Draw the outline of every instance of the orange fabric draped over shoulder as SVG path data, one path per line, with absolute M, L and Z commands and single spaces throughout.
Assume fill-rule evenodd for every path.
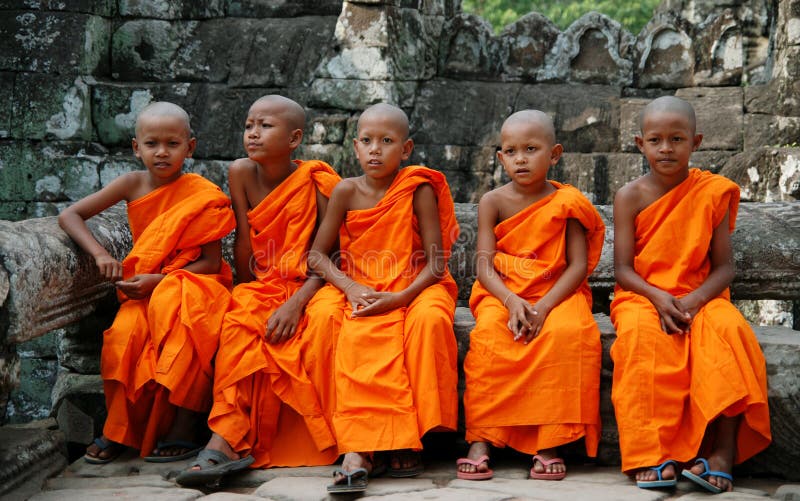
M 333 368 L 333 349 L 344 306 L 344 300 L 336 288 L 324 287 L 309 302 L 293 337 L 282 344 L 267 344 L 264 339 L 268 318 L 302 286 L 307 277 L 306 258 L 317 223 L 317 190 L 327 198 L 340 178 L 328 164 L 320 161 L 296 161 L 297 169 L 248 213 L 251 246 L 253 253 L 251 264 L 256 280 L 236 286 L 233 293 L 233 304 L 224 321 L 216 364 L 213 407 L 208 425 L 241 454 L 250 454 L 256 457 L 252 467 L 294 466 L 331 464 L 338 456 L 330 423 L 334 409 Z
M 617 286 L 610 314 L 618 335 L 610 353 L 615 363 L 612 396 L 619 429 L 623 471 L 653 466 L 669 459 L 688 461 L 698 456 L 707 426 L 717 417 L 743 415 L 737 438 L 736 462 L 744 461 L 766 447 L 771 439 L 767 398 L 765 361 L 752 328 L 730 302 L 728 289 L 706 304 L 694 317 L 689 334 L 669 336 L 661 330 L 658 313 L 648 299 Z M 677 297 L 683 296 L 700 286 L 708 277 L 711 267 L 709 252 L 713 231 L 729 213 L 729 231 L 733 232 L 739 201 L 739 187 L 725 177 L 690 168 L 688 178 L 638 214 L 635 220 L 635 271 L 651 284 Z
M 424 290 L 406 307 L 375 316 L 352 318 L 345 314 L 337 345 L 335 373 L 337 402 L 334 422 L 340 453 L 422 448 L 420 438 L 434 428 L 456 429 L 457 423 L 457 351 L 453 327 L 457 286 L 448 271 L 440 281 Z M 401 168 L 381 201 L 373 208 L 348 212 L 340 230 L 341 268 L 353 279 L 378 291 L 401 291 L 411 284 L 426 263 L 417 219 L 414 214 L 413 199 L 416 189 L 423 184 L 431 184 L 437 196 L 443 246 L 446 259 L 459 230 L 449 189 L 443 173 L 419 166 Z
M 500 447 L 508 446 L 529 454 L 568 443 L 585 436 L 585 449 L 590 456 L 596 455 L 600 432 L 599 393 L 601 354 L 600 333 L 591 312 L 591 293 L 586 278 L 578 289 L 551 310 L 538 336 L 527 345 L 513 339 L 513 333 L 507 328 L 508 312 L 501 299 L 495 298 L 478 280 L 473 285 L 470 306 L 476 318 L 476 326 L 470 334 L 470 349 L 465 360 L 466 390 L 464 400 L 468 442 L 485 441 Z M 497 225 L 494 230 L 496 247 L 493 265 L 509 289 L 533 304 L 549 291 L 566 268 L 566 227 L 569 219 L 576 219 L 585 229 L 588 254 L 587 280 L 599 261 L 604 239 L 604 225 L 595 207 L 574 187 L 550 181 L 558 190 Z
M 224 237 L 236 226 L 229 199 L 216 185 L 196 174 L 184 174 L 176 180 L 128 203 L 128 217 L 134 241 L 133 249 L 123 262 L 124 277 L 128 279 L 139 274 L 161 273 L 166 275 L 146 299 L 129 299 L 119 293 L 122 303 L 111 327 L 104 332 L 101 365 L 108 410 L 104 435 L 111 440 L 139 449 L 142 456 L 148 455 L 170 428 L 176 406 L 203 413 L 210 408 L 213 371 L 212 361 L 217 348 L 222 319 L 229 305 L 232 274 L 229 265 L 222 260 L 220 272 L 214 275 L 195 274 L 181 269 L 201 256 L 201 246 Z

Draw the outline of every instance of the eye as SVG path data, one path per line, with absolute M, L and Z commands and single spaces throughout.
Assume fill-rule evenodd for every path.
M 363 144 L 365 144 L 365 145 L 370 143 L 370 139 L 365 137 L 363 137 L 358 140 Z
M 506 155 L 511 155 L 515 152 L 514 151 L 512 148 L 508 148 L 502 151 Z
M 676 136 L 675 138 L 674 136 L 672 140 L 675 142 L 679 142 L 683 140 L 683 138 L 681 137 Z
M 392 143 L 392 139 L 387 137 L 386 137 L 381 141 L 385 144 L 389 144 Z
M 155 146 L 156 142 L 152 140 L 146 140 L 144 144 L 151 147 Z
M 250 130 L 253 126 L 254 125 L 250 123 L 246 123 L 245 126 L 245 130 Z
M 179 142 L 177 141 L 170 141 L 169 144 L 171 147 L 175 147 L 179 145 Z
M 528 146 L 527 149 L 527 151 L 532 152 L 536 150 L 536 147 L 532 146 Z

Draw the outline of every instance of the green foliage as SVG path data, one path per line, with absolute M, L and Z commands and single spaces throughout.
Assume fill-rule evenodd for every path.
M 627 0 L 623 1 L 617 0 L 463 0 L 462 9 L 466 12 L 479 15 L 491 23 L 496 33 L 500 32 L 504 26 L 515 21 L 520 17 L 530 12 L 540 12 L 554 22 L 562 31 L 587 12 L 596 11 L 602 13 L 617 21 L 635 36 L 651 18 L 655 7 L 659 4 L 661 0 Z

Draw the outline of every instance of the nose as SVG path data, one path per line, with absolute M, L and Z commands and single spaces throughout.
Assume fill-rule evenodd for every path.
M 521 164 L 526 163 L 527 159 L 526 160 L 525 155 L 517 154 L 519 155 L 515 155 L 514 160 L 515 163 L 517 164 Z
M 662 141 L 659 145 L 659 150 L 662 152 L 671 152 L 672 150 L 672 146 L 668 140 L 664 140 L 666 141 Z
M 378 142 L 374 141 L 370 143 L 369 148 L 368 150 L 370 154 L 376 154 L 380 153 L 380 146 Z
M 156 150 L 156 155 L 159 156 L 164 156 L 169 152 L 164 144 L 159 144 Z

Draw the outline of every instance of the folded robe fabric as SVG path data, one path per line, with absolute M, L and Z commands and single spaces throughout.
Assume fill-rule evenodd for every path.
M 121 306 L 111 327 L 104 332 L 101 366 L 108 411 L 103 434 L 110 440 L 139 449 L 142 456 L 150 455 L 156 442 L 169 431 L 176 406 L 203 413 L 210 408 L 213 371 L 212 360 L 216 351 L 223 317 L 229 305 L 232 274 L 229 265 L 222 260 L 220 273 L 212 275 L 196 274 L 181 269 L 201 256 L 201 246 L 224 237 L 236 226 L 228 197 L 213 183 L 196 174 L 183 174 L 178 179 L 128 203 L 128 217 L 134 243 L 133 249 L 123 262 L 123 275 L 126 280 L 140 274 L 162 273 L 166 275 L 146 299 L 130 299 L 120 292 Z
M 241 454 L 250 454 L 256 457 L 252 467 L 292 466 L 332 464 L 338 456 L 330 423 L 334 407 L 333 370 L 333 349 L 344 306 L 343 298 L 334 287 L 320 289 L 307 305 L 294 336 L 282 344 L 266 344 L 264 337 L 268 318 L 299 289 L 307 278 L 306 259 L 317 221 L 317 190 L 327 198 L 340 178 L 327 163 L 319 161 L 298 162 L 296 170 L 248 213 L 252 254 L 251 266 L 256 280 L 236 286 L 233 292 L 233 304 L 224 321 L 216 364 L 213 409 L 209 418 L 209 426 Z
M 453 327 L 453 319 L 457 287 L 449 272 L 444 271 L 442 279 L 422 292 L 406 307 L 373 316 L 353 318 L 345 314 L 335 353 L 336 408 L 334 423 L 340 453 L 421 448 L 420 436 L 435 428 L 455 429 L 457 425 L 457 351 Z M 382 199 L 373 208 L 348 212 L 340 230 L 341 268 L 353 279 L 378 291 L 401 291 L 411 284 L 426 263 L 417 219 L 414 214 L 413 199 L 416 189 L 423 184 L 430 184 L 436 191 L 445 263 L 458 232 L 453 203 L 444 174 L 418 165 L 402 168 Z
M 599 390 L 601 355 L 600 333 L 591 312 L 591 293 L 586 278 L 578 289 L 553 308 L 546 318 L 539 335 L 527 345 L 513 339 L 513 334 L 507 326 L 509 314 L 502 301 L 494 296 L 477 280 L 473 286 L 470 305 L 476 319 L 476 326 L 470 334 L 470 349 L 465 360 L 466 390 L 464 400 L 468 442 L 487 441 L 499 447 L 507 446 L 531 454 L 585 437 L 586 452 L 591 456 L 596 456 L 600 430 L 599 407 Z M 603 245 L 604 225 L 595 207 L 574 187 L 550 181 L 557 190 L 495 226 L 496 250 L 493 263 L 496 271 L 510 290 L 534 304 L 550 290 L 566 268 L 566 229 L 569 218 L 577 220 L 585 230 L 588 254 L 587 279 L 598 263 Z
M 704 453 L 700 448 L 708 424 L 721 415 L 729 416 L 744 415 L 738 430 L 736 460 L 742 462 L 766 447 L 771 439 L 767 401 L 765 361 L 752 329 L 730 301 L 728 289 L 707 303 L 694 317 L 689 333 L 668 335 L 661 330 L 659 315 L 647 298 L 622 289 L 618 284 L 610 314 L 618 335 L 610 353 L 615 363 L 612 396 L 619 429 L 623 471 L 657 465 L 667 459 L 688 461 Z M 651 284 L 679 298 L 694 290 L 706 280 L 711 268 L 709 250 L 713 231 L 729 213 L 729 231 L 734 229 L 739 200 L 739 187 L 723 177 L 691 168 L 688 178 L 640 212 L 635 219 L 635 271 Z

